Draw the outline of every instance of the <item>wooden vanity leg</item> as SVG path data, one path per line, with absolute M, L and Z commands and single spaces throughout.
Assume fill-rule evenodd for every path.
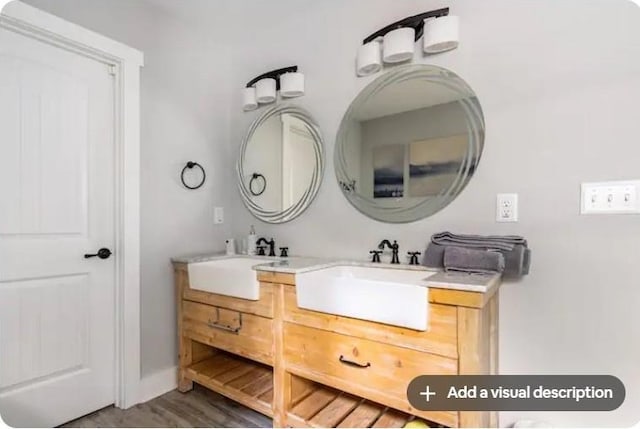
M 179 363 L 178 376 L 178 390 L 183 393 L 193 389 L 193 382 L 186 377 L 185 370 L 188 366 L 192 364 L 193 357 L 192 350 L 192 341 L 188 338 L 183 336 L 182 318 L 183 314 L 182 303 L 183 290 L 188 284 L 188 274 L 186 270 L 178 268 L 174 270 L 176 284 L 177 306 L 178 347 L 179 351 L 178 359 Z
M 179 361 L 178 384 L 178 391 L 184 393 L 189 391 L 193 389 L 193 382 L 186 377 L 185 370 L 192 362 L 192 341 L 186 337 L 180 336 L 179 339 Z
M 283 357 L 284 353 L 283 346 L 283 330 L 284 308 L 284 285 L 278 284 L 276 290 L 274 308 L 274 335 L 273 339 L 274 343 L 274 381 L 273 409 L 274 413 L 273 420 L 273 428 L 280 428 L 286 427 L 288 406 L 291 402 L 291 374 L 285 371 Z
M 491 366 L 489 362 L 490 350 L 490 338 L 489 305 L 481 309 L 462 307 L 458 307 L 458 337 L 459 371 L 459 375 L 474 375 L 489 374 Z M 482 411 L 466 411 L 464 412 L 459 412 L 459 427 L 490 427 L 490 413 Z
M 290 404 L 291 400 L 291 386 L 292 374 L 282 371 L 278 374 L 274 374 L 274 407 L 273 428 L 282 428 L 287 427 L 287 404 Z
M 490 336 L 489 340 L 490 344 L 490 374 L 495 375 L 499 374 L 499 338 L 498 334 L 499 330 L 499 293 L 496 293 L 491 299 L 489 303 L 489 314 Z M 499 427 L 498 412 L 494 411 L 490 412 L 489 423 L 490 427 Z

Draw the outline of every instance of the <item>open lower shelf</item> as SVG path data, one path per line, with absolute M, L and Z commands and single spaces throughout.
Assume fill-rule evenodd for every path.
M 367 428 L 400 428 L 413 419 L 413 416 L 355 396 L 329 388 L 320 384 L 316 384 L 305 397 L 298 401 L 288 413 L 288 425 L 296 427 Z M 434 423 L 426 422 L 431 427 L 441 427 Z
M 186 369 L 186 376 L 193 381 L 261 413 L 273 418 L 272 404 L 273 400 L 273 371 L 271 367 L 223 352 L 219 352 L 213 356 L 192 365 Z

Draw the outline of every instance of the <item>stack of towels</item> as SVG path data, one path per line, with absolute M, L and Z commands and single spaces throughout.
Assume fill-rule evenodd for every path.
M 528 274 L 530 265 L 530 250 L 527 246 L 527 241 L 521 236 L 487 236 L 454 234 L 450 232 L 441 232 L 433 235 L 424 255 L 423 265 L 433 268 L 443 268 L 448 272 L 461 272 L 486 274 L 501 273 L 506 277 L 518 277 Z

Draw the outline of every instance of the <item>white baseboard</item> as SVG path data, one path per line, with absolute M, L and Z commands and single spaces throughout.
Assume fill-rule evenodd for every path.
M 144 377 L 141 379 L 139 387 L 139 403 L 146 402 L 177 388 L 177 367 L 169 367 L 171 368 L 164 369 Z

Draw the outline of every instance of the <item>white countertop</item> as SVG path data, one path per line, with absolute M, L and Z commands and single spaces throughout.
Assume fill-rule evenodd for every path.
M 424 279 L 422 285 L 432 288 L 450 289 L 466 291 L 486 293 L 499 284 L 501 276 L 497 274 L 482 274 L 448 273 L 418 265 L 375 263 L 364 261 L 324 258 L 292 256 L 286 258 L 262 256 L 236 255 L 227 255 L 223 253 L 208 253 L 182 256 L 172 258 L 172 262 L 190 264 L 230 258 L 239 258 L 263 259 L 265 263 L 259 263 L 251 267 L 256 271 L 290 273 L 288 274 L 298 274 L 342 265 L 407 270 L 418 270 L 432 273 L 436 273 Z

